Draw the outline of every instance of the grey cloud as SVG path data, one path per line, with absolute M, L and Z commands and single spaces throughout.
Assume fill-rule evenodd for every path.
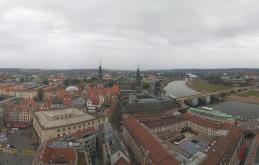
M 23 0 L 0 0 L 0 67 L 52 68 L 95 68 L 101 57 L 105 68 L 120 69 L 135 69 L 138 64 L 144 69 L 197 68 L 240 67 L 258 67 L 259 55 L 258 57 L 259 30 L 259 2 L 255 0 L 216 0 L 163 0 L 159 1 L 151 0 L 128 0 L 124 1 L 118 0 L 103 1 L 99 0 L 92 1 L 88 0 Z

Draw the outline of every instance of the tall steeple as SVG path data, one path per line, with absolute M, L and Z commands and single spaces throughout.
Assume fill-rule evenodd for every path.
M 142 88 L 141 79 L 142 81 L 140 70 L 138 65 L 137 69 L 136 74 L 135 80 L 136 78 L 136 90 L 139 94 L 141 91 L 141 86 Z
M 98 73 L 98 77 L 101 81 L 103 77 L 102 66 L 101 59 L 100 62 Z

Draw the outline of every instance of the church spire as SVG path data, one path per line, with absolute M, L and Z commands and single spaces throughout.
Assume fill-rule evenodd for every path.
M 141 84 L 142 86 L 141 82 L 142 80 L 140 70 L 138 65 L 136 73 L 136 90 L 139 94 L 141 91 Z
M 98 74 L 99 79 L 102 79 L 103 78 L 103 74 L 102 67 L 101 59 L 100 58 L 100 63 L 99 67 Z

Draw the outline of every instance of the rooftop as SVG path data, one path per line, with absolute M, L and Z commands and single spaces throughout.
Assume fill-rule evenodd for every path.
M 195 123 L 199 125 L 202 125 L 210 128 L 217 129 L 221 129 L 223 128 L 223 124 L 218 122 L 213 121 L 205 118 L 203 118 L 186 113 L 187 114 L 185 114 L 178 116 L 170 116 L 162 118 L 152 120 L 144 122 L 145 125 L 150 128 L 161 127 L 159 126 L 169 125 L 175 123 L 186 121 L 187 123 L 187 121 Z
M 38 161 L 42 161 L 45 164 L 75 164 L 77 160 L 77 155 L 76 151 L 72 148 L 63 148 L 51 147 L 45 144 L 44 143 L 42 147 L 39 151 L 36 156 L 33 165 L 35 162 L 35 165 Z
M 38 120 L 38 121 L 43 128 L 48 128 L 66 126 L 64 125 L 74 124 L 94 119 L 94 117 L 77 109 L 73 108 L 69 108 L 67 109 L 56 110 L 46 111 L 39 111 L 34 113 L 34 114 Z
M 193 112 L 195 112 L 200 113 L 213 115 L 225 118 L 233 118 L 233 116 L 222 112 L 211 109 L 212 110 L 205 108 L 189 108 L 188 111 Z
M 104 134 L 104 139 L 109 143 L 109 147 L 112 154 L 113 154 L 119 151 L 123 152 L 127 157 L 128 155 L 128 153 L 126 148 L 123 143 L 119 138 L 116 131 L 114 131 L 110 123 L 104 123 L 102 126 L 102 130 Z
M 153 164 L 167 165 L 170 164 L 179 164 L 179 163 L 170 152 L 166 148 L 165 149 L 155 136 L 137 120 L 133 118 L 127 118 L 129 119 L 125 119 L 124 123 L 125 127 L 129 130 L 140 144 L 144 147 L 146 151 L 149 151 L 149 157 Z
M 174 103 L 176 102 L 169 100 L 171 101 L 161 101 L 157 102 L 141 103 L 127 104 L 125 107 L 124 111 L 127 113 L 143 112 L 154 111 L 160 111 L 167 110 L 171 109 L 176 108 L 178 107 L 177 103 Z
M 226 136 L 221 136 L 217 137 L 214 139 L 216 142 L 212 148 L 206 153 L 208 157 L 202 164 L 206 165 L 207 164 L 214 165 L 219 164 L 219 163 L 223 158 L 224 155 L 227 155 L 232 152 L 233 148 L 237 145 L 237 142 L 242 134 L 242 129 L 236 126 L 229 124 L 225 124 L 223 127 L 230 131 L 229 132 Z

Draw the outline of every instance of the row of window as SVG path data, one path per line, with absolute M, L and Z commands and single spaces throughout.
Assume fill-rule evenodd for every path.
M 86 123 L 84 123 L 82 124 L 74 125 L 72 128 L 74 129 L 84 127 L 86 126 Z M 67 131 L 71 130 L 71 127 L 66 127 L 68 128 L 63 128 L 62 131 L 64 131 L 69 130 Z M 94 121 L 90 122 L 88 122 L 87 125 L 89 126 L 94 125 Z M 58 129 L 57 128 L 57 132 L 60 132 L 62 130 Z M 98 124 L 99 123 L 102 121 L 100 120 L 98 120 Z M 104 121 L 105 121 L 105 117 L 104 119 L 101 119 Z

